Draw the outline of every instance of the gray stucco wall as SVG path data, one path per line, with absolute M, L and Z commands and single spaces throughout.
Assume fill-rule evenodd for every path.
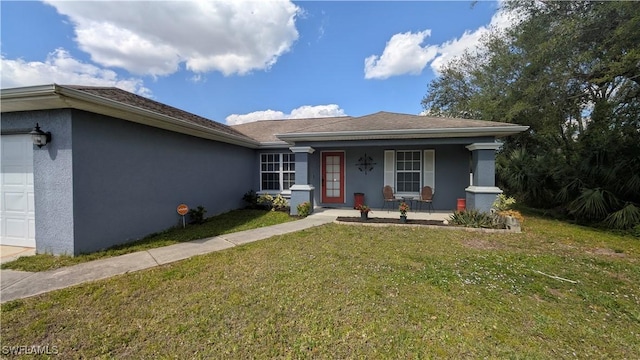
M 468 150 L 462 145 L 445 145 L 447 146 L 436 147 L 435 156 L 436 154 L 436 192 L 434 195 L 434 208 L 437 210 L 455 210 L 457 206 L 457 199 L 466 197 L 465 187 L 469 186 L 470 154 Z
M 44 131 L 52 131 L 52 142 L 40 149 L 34 146 L 34 185 L 37 253 L 76 254 L 90 252 L 131 241 L 178 224 L 180 218 L 175 211 L 177 204 L 184 203 L 193 208 L 202 204 L 210 216 L 243 206 L 242 195 L 252 187 L 257 176 L 254 150 L 175 133 L 122 120 L 76 110 L 63 110 L 2 113 L 2 134 L 27 133 L 38 123 Z
M 472 152 L 472 166 L 475 170 L 473 176 L 473 185 L 480 186 L 495 186 L 495 154 L 496 154 L 495 150 L 477 150 Z
M 17 131 L 27 133 L 38 123 L 44 131 L 51 131 L 53 140 L 43 148 L 34 147 L 33 157 L 34 165 L 34 181 L 36 249 L 37 253 L 73 254 L 74 222 L 72 163 L 73 164 L 71 110 L 54 110 L 52 111 L 38 111 L 7 113 L 2 113 L 1 127 L 3 133 Z
M 207 217 L 244 206 L 241 196 L 252 187 L 256 171 L 254 151 L 243 147 L 211 141 L 82 111 L 73 111 L 73 151 L 75 227 L 74 253 L 89 252 L 136 239 L 177 224 L 180 218 L 176 213 L 176 206 L 183 202 L 191 208 L 201 205 L 207 209 Z
M 498 193 L 492 193 L 494 192 L 486 193 L 475 193 L 467 192 L 466 197 L 466 209 L 475 209 L 484 212 L 488 212 L 491 210 L 492 206 L 498 195 Z

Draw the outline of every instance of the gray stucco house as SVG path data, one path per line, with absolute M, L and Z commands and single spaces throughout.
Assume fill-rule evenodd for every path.
M 496 139 L 525 131 L 527 127 L 505 123 L 421 116 L 382 112 L 360 117 L 353 117 L 260 121 L 230 127 L 116 88 L 47 85 L 1 90 L 2 208 L 0 214 L 1 245 L 35 246 L 38 253 L 73 254 L 87 253 L 133 240 L 177 224 L 176 205 L 203 206 L 213 215 L 243 206 L 242 195 L 252 189 L 260 193 L 280 193 L 290 198 L 292 215 L 298 204 L 308 200 L 316 206 L 353 207 L 353 193 L 364 193 L 367 205 L 378 207 L 382 205 L 382 186 L 391 185 L 398 195 L 416 196 L 422 186 L 429 185 L 435 190 L 434 205 L 436 210 L 454 210 L 458 198 L 466 198 L 467 208 L 487 209 L 501 190 L 495 186 L 495 151 L 500 145 Z M 41 147 L 34 145 L 29 134 L 37 124 L 52 135 L 51 142 Z

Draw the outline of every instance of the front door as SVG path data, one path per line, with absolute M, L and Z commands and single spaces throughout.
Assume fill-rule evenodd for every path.
M 322 203 L 344 203 L 344 152 L 322 152 Z

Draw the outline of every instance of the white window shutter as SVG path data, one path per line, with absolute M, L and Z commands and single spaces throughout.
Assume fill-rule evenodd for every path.
M 423 186 L 430 186 L 435 194 L 435 150 L 424 150 L 423 178 L 424 180 Z
M 384 185 L 390 185 L 395 189 L 395 150 L 384 150 Z

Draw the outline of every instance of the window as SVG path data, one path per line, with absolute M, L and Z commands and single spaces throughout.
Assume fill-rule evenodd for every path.
M 295 184 L 295 154 L 282 154 L 283 162 L 282 160 L 283 168 L 283 179 L 282 190 L 288 190 L 291 186 Z
M 426 150 L 422 151 L 418 150 L 386 150 L 384 156 L 384 179 L 385 185 L 391 185 L 396 193 L 418 194 L 423 186 L 431 186 L 435 192 L 435 150 Z
M 288 190 L 295 182 L 295 154 L 290 154 L 271 153 L 267 154 L 261 154 L 261 191 L 279 191 Z
M 419 192 L 421 187 L 421 151 L 396 151 L 396 192 Z

